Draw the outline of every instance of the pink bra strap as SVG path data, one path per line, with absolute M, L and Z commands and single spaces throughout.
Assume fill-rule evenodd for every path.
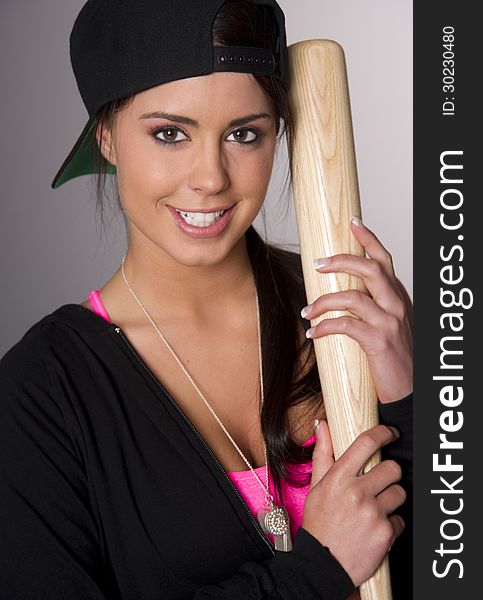
M 89 296 L 89 300 L 95 313 L 103 318 L 110 323 L 110 319 L 102 301 L 98 290 L 93 290 Z

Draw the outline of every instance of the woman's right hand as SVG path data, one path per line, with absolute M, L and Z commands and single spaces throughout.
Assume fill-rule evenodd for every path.
M 362 473 L 364 466 L 377 450 L 396 439 L 395 430 L 383 425 L 378 425 L 360 435 L 338 459 L 334 461 L 331 440 L 326 421 L 321 421 L 313 456 L 311 489 L 305 501 L 302 527 L 326 546 L 346 571 L 356 588 L 373 574 L 396 539 L 404 530 L 404 521 L 400 516 L 391 514 L 407 499 L 403 488 L 395 483 L 401 479 L 401 470 L 398 464 L 391 460 L 383 461 L 366 473 Z

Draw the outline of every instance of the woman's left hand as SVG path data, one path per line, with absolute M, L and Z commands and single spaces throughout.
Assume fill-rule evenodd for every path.
M 340 254 L 324 258 L 325 264 L 316 268 L 319 273 L 343 272 L 363 278 L 368 294 L 355 290 L 349 290 L 322 295 L 312 303 L 310 313 L 305 308 L 301 314 L 306 318 L 314 319 L 329 311 L 348 311 L 354 315 L 324 319 L 307 332 L 308 337 L 317 338 L 332 334 L 345 334 L 357 341 L 367 356 L 370 370 L 378 398 L 384 404 L 403 398 L 413 391 L 411 304 L 406 291 L 395 275 L 391 254 L 385 248 L 371 230 L 364 226 L 360 220 L 353 219 L 350 225 L 351 231 L 359 242 L 365 249 L 368 257 L 360 257 L 347 254 Z

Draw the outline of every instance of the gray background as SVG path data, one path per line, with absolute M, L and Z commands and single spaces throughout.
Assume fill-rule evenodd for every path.
M 89 177 L 79 178 L 54 191 L 50 189 L 50 182 L 87 120 L 87 114 L 77 90 L 68 57 L 68 37 L 74 20 L 85 0 L 1 0 L 0 17 L 1 130 L 0 152 L 2 195 L 0 210 L 0 357 L 36 321 L 62 304 L 83 301 L 92 289 L 102 286 L 118 266 L 124 251 L 124 234 L 121 220 L 113 216 L 108 236 L 103 237 L 95 216 L 92 183 Z M 286 14 L 288 43 L 311 38 L 336 39 L 346 50 L 363 218 L 393 254 L 397 274 L 412 295 L 412 3 L 408 0 L 279 0 Z M 293 209 L 283 223 L 277 206 L 287 161 L 283 146 L 278 153 L 267 201 L 268 239 L 279 243 L 298 244 Z

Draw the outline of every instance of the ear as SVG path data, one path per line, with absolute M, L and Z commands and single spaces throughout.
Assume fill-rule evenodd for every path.
M 112 165 L 116 166 L 116 156 L 114 142 L 113 138 L 112 131 L 102 124 L 99 124 L 96 129 L 96 140 L 101 152 L 104 158 Z

